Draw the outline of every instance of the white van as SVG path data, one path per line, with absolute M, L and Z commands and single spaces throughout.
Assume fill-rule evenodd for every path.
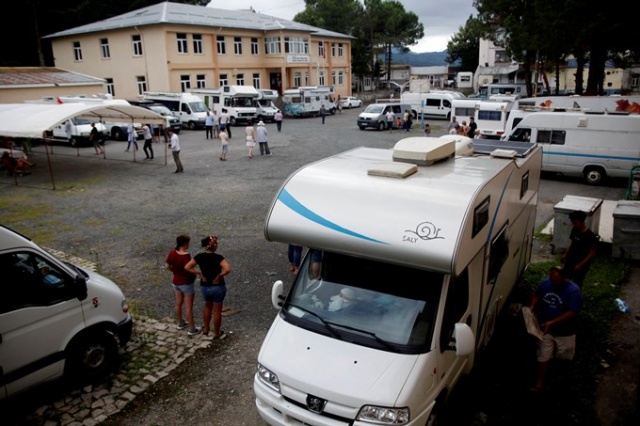
M 505 140 L 523 142 L 537 142 L 543 149 L 543 159 L 542 170 L 572 176 L 582 177 L 588 184 L 596 185 L 601 184 L 606 177 L 628 178 L 633 167 L 640 166 L 640 115 L 624 113 L 615 114 L 570 112 L 530 112 L 526 114 Z
M 175 116 L 179 118 L 183 126 L 191 130 L 199 128 L 204 128 L 207 109 L 206 105 L 200 97 L 191 93 L 178 93 L 156 92 L 144 92 L 143 97 L 145 99 L 152 100 L 164 104 Z
M 405 111 L 412 111 L 411 105 L 402 103 L 376 103 L 368 105 L 364 111 L 360 113 L 357 120 L 357 124 L 361 131 L 367 128 L 372 128 L 380 130 L 388 129 L 386 118 L 386 114 L 389 109 L 391 109 L 395 115 L 394 128 L 400 127 L 398 124 L 398 120 L 402 121 Z
M 455 99 L 464 99 L 465 97 L 460 92 L 448 91 L 431 91 L 424 93 L 403 92 L 401 95 L 401 102 L 411 105 L 411 109 L 416 117 L 424 116 L 424 118 L 435 118 L 451 120 L 452 102 Z
M 485 346 L 494 332 L 497 318 L 516 283 L 531 259 L 542 150 L 534 144 L 522 145 L 519 150 L 495 150 L 500 141 L 476 139 L 475 155 L 455 156 L 456 141 L 448 135 L 444 138 L 411 137 L 399 141 L 393 149 L 357 148 L 302 167 L 287 179 L 270 206 L 265 225 L 265 237 L 270 241 L 310 247 L 286 296 L 282 280 L 274 283 L 271 294 L 272 303 L 279 311 L 262 344 L 253 386 L 258 413 L 269 425 L 415 425 L 436 424 L 437 416 L 460 377 L 472 369 L 477 351 Z
M 256 108 L 256 121 L 275 122 L 275 114 L 277 113 L 278 109 L 273 102 L 276 101 L 279 96 L 277 90 L 257 90 L 260 94 L 258 98 L 254 100 L 254 104 Z
M 127 344 L 132 332 L 132 319 L 122 291 L 110 280 L 94 272 L 55 258 L 28 238 L 0 225 L 0 268 L 4 285 L 0 306 L 0 400 L 44 382 L 69 374 L 84 380 L 96 379 L 111 371 L 117 361 L 118 347 Z
M 56 126 L 52 130 L 52 134 L 53 140 L 60 141 L 69 142 L 71 146 L 76 147 L 76 146 L 89 144 L 91 130 L 92 130 L 91 124 L 93 122 L 100 135 L 102 143 L 107 139 L 108 134 L 106 126 L 102 123 L 98 121 L 94 121 L 80 117 L 75 117 Z M 67 131 L 67 121 L 70 122 L 69 126 L 71 133 L 71 137 L 68 136 Z

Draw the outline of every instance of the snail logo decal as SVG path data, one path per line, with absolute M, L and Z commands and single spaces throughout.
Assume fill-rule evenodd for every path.
M 95 296 L 92 300 L 92 302 L 93 306 L 97 308 L 98 307 L 100 303 L 98 298 L 96 297 Z
M 406 230 L 406 232 L 414 235 L 410 236 L 405 235 L 402 240 L 405 241 L 414 243 L 418 241 L 418 239 L 425 240 L 444 239 L 444 237 L 440 236 L 439 233 L 441 229 L 436 227 L 433 223 L 429 222 L 422 222 L 416 226 L 415 230 Z M 415 235 L 416 237 L 412 236 Z

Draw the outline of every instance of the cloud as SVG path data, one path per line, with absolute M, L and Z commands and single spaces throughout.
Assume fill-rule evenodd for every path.
M 415 13 L 424 27 L 425 37 L 416 45 L 409 47 L 413 52 L 437 52 L 445 50 L 448 41 L 466 22 L 470 15 L 476 15 L 476 11 L 473 5 L 473 0 L 450 0 L 446 2 L 431 0 L 399 0 L 406 10 Z M 257 12 L 285 19 L 292 20 L 296 14 L 303 11 L 305 5 L 304 0 L 233 0 L 233 7 L 229 7 L 230 3 L 226 0 L 213 0 L 209 3 L 209 7 L 225 9 L 232 9 L 239 10 L 252 8 Z

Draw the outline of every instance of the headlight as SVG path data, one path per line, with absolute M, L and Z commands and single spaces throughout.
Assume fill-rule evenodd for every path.
M 260 380 L 265 384 L 270 387 L 275 391 L 280 392 L 279 380 L 276 374 L 275 374 L 263 366 L 258 363 L 257 370 L 257 374 Z
M 360 411 L 357 417 L 357 420 L 386 425 L 400 425 L 408 423 L 410 419 L 409 408 L 391 408 L 371 406 L 364 406 Z

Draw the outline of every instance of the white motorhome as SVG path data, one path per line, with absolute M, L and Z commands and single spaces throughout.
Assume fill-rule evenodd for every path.
M 200 97 L 191 93 L 152 92 L 143 92 L 143 99 L 152 100 L 164 104 L 175 116 L 179 118 L 183 126 L 191 130 L 204 127 L 207 109 L 204 103 Z
M 284 115 L 288 117 L 306 117 L 319 115 L 321 106 L 323 106 L 328 114 L 335 114 L 336 110 L 336 106 L 332 98 L 334 92 L 332 87 L 325 86 L 305 86 L 294 89 L 288 89 L 284 91 L 282 99 L 285 105 L 284 110 Z
M 264 121 L 275 122 L 275 115 L 278 109 L 273 102 L 276 101 L 279 96 L 278 92 L 275 90 L 268 90 L 262 89 L 257 91 L 260 93 L 258 98 L 254 100 L 254 104 L 256 108 L 256 119 L 259 121 Z
M 607 111 L 616 112 L 640 113 L 640 96 L 623 96 L 619 95 L 601 96 L 583 96 L 576 95 L 572 96 L 541 96 L 533 98 L 519 99 L 514 105 L 514 109 L 525 109 L 538 108 L 543 110 L 549 108 L 555 109 L 564 108 L 570 110 L 578 110 L 596 112 L 603 112 Z
M 83 380 L 94 380 L 110 372 L 117 362 L 118 347 L 126 344 L 132 334 L 132 319 L 122 291 L 110 280 L 92 271 L 56 258 L 24 236 L 0 224 L 0 267 L 5 284 L 0 305 L 0 400 L 44 382 L 58 378 L 65 374 L 73 375 Z
M 494 332 L 497 316 L 506 303 L 509 294 L 530 261 L 539 184 L 541 149 L 533 144 L 518 150 L 494 150 L 496 141 L 476 139 L 476 155 L 454 156 L 455 141 L 449 136 L 442 138 L 413 137 L 399 141 L 393 149 L 357 148 L 302 167 L 287 179 L 271 206 L 265 222 L 265 235 L 268 241 L 299 244 L 310 248 L 287 295 L 280 280 L 273 284 L 271 302 L 279 311 L 260 348 L 254 388 L 258 413 L 269 425 L 378 425 L 382 424 L 431 425 L 459 378 L 471 370 L 477 351 L 484 347 Z
M 192 90 L 192 93 L 200 97 L 209 110 L 215 110 L 219 113 L 225 108 L 229 116 L 230 125 L 245 124 L 256 119 L 257 109 L 254 104 L 255 100 L 259 98 L 260 94 L 253 86 L 231 85 L 213 89 L 201 88 Z
M 509 141 L 537 142 L 543 148 L 543 159 L 542 170 L 572 176 L 582 177 L 587 183 L 594 185 L 601 184 L 606 177 L 628 177 L 632 168 L 640 165 L 640 115 L 630 115 L 626 113 L 610 113 L 556 112 L 529 112 L 511 131 L 505 139 Z
M 512 102 L 471 99 L 453 99 L 452 104 L 453 111 L 451 119 L 456 116 L 458 123 L 465 119 L 468 123 L 470 117 L 474 117 L 477 127 L 482 137 L 494 139 L 498 139 L 505 134 L 505 128 L 512 106 Z
M 424 93 L 403 92 L 399 101 L 410 105 L 414 116 L 420 118 L 422 115 L 425 118 L 436 118 L 450 120 L 451 118 L 452 101 L 455 99 L 462 99 L 465 97 L 460 92 L 446 91 L 432 91 Z

